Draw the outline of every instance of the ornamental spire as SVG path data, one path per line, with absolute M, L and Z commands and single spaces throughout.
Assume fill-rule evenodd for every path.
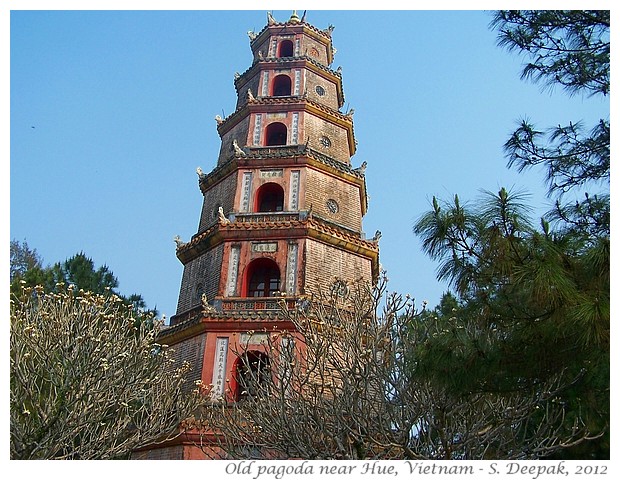
M 288 23 L 292 23 L 295 24 L 300 23 L 300 20 L 297 14 L 297 10 L 293 10 L 293 12 L 288 22 Z

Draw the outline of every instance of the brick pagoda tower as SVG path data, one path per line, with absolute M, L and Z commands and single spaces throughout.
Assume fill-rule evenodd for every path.
M 217 165 L 209 174 L 198 169 L 198 184 L 204 198 L 197 233 L 186 244 L 177 239 L 177 256 L 184 266 L 177 311 L 162 341 L 174 348 L 177 356 L 192 363 L 192 379 L 213 385 L 212 396 L 234 401 L 241 395 L 235 385 L 237 358 L 234 352 L 240 341 L 251 345 L 256 337 L 256 354 L 261 355 L 260 337 L 247 332 L 293 328 L 279 314 L 282 299 L 292 309 L 299 298 L 329 288 L 335 280 L 350 282 L 376 280 L 379 268 L 377 239 L 367 240 L 362 230 L 362 220 L 367 208 L 367 200 L 364 165 L 353 169 L 351 159 L 356 150 L 352 112 L 341 112 L 344 102 L 341 72 L 331 68 L 335 51 L 332 45 L 332 26 L 324 30 L 317 29 L 294 12 L 286 22 L 278 22 L 268 13 L 268 24 L 258 33 L 248 32 L 254 62 L 244 73 L 235 75 L 236 111 L 226 118 L 215 117 L 221 144 Z M 201 458 L 199 449 L 190 445 L 177 444 L 150 451 L 148 458 Z

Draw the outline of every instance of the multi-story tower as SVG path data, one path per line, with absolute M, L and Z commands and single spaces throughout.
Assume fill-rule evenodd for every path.
M 299 298 L 330 288 L 337 279 L 341 284 L 363 280 L 371 282 L 378 276 L 378 238 L 367 240 L 362 230 L 362 220 L 367 208 L 365 164 L 353 169 L 351 159 L 356 150 L 352 112 L 342 112 L 344 97 L 340 69 L 331 69 L 335 50 L 332 45 L 332 26 L 323 31 L 307 23 L 295 13 L 283 24 L 268 16 L 268 24 L 258 33 L 249 32 L 253 61 L 249 69 L 235 76 L 237 103 L 235 112 L 226 118 L 216 117 L 221 146 L 216 167 L 208 175 L 198 168 L 199 184 L 204 199 L 197 233 L 186 244 L 178 241 L 177 256 L 184 266 L 177 311 L 163 341 L 174 347 L 178 355 L 192 364 L 192 378 L 214 386 L 212 394 L 234 401 L 239 394 L 235 386 L 238 364 L 234 351 L 240 342 L 251 343 L 256 336 L 256 356 L 262 355 L 259 336 L 247 332 L 291 328 L 278 313 L 283 298 L 291 308 Z M 176 445 L 160 452 L 168 458 L 185 458 L 194 456 L 189 446 Z

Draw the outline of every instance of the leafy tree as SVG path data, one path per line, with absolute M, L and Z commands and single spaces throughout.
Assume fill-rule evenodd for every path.
M 24 288 L 11 301 L 10 364 L 10 454 L 12 459 L 127 459 L 132 451 L 146 445 L 172 438 L 179 434 L 178 425 L 197 407 L 198 399 L 184 383 L 188 365 L 176 367 L 167 348 L 155 342 L 161 325 L 156 322 L 150 328 L 144 323 L 136 324 L 128 308 L 120 298 L 80 291 L 73 287 L 54 293 L 45 293 L 42 288 Z
M 295 327 L 295 332 L 272 330 L 251 333 L 261 337 L 260 356 L 255 341 L 239 347 L 238 352 L 237 388 L 229 382 L 225 398 L 214 397 L 213 402 L 205 406 L 201 416 L 184 424 L 193 433 L 202 433 L 199 444 L 207 456 L 217 458 L 391 459 L 526 459 L 537 458 L 581 441 L 589 432 L 581 425 L 566 429 L 561 421 L 566 412 L 565 405 L 557 400 L 563 389 L 563 377 L 559 374 L 531 389 L 517 392 L 459 391 L 422 372 L 418 366 L 425 358 L 426 346 L 442 341 L 459 356 L 464 337 L 472 334 L 477 326 L 454 319 L 451 326 L 425 311 L 416 311 L 412 300 L 396 294 L 387 295 L 384 277 L 376 288 L 349 285 L 349 294 L 342 298 L 331 294 L 310 299 L 297 309 L 282 311 Z M 452 313 L 455 298 L 446 295 L 445 307 Z
M 452 284 L 464 305 L 457 312 L 478 323 L 482 329 L 503 331 L 504 340 L 501 345 L 505 362 L 508 354 L 514 358 L 508 365 L 515 366 L 514 376 L 521 379 L 529 375 L 535 379 L 573 361 L 577 353 L 608 348 L 609 336 L 609 249 L 593 247 L 580 255 L 576 254 L 573 240 L 563 235 L 536 231 L 529 222 L 521 197 L 502 189 L 497 196 L 489 193 L 476 203 L 477 208 L 462 205 L 456 196 L 453 203 L 440 204 L 435 200 L 433 209 L 417 222 L 415 230 L 422 237 L 424 251 L 440 263 L 438 277 Z
M 126 296 L 121 295 L 117 290 L 119 283 L 117 278 L 106 264 L 96 268 L 93 260 L 82 251 L 62 262 L 58 262 L 48 267 L 42 267 L 42 260 L 35 250 L 30 250 L 25 240 L 22 245 L 17 241 L 11 240 L 11 292 L 17 295 L 24 286 L 32 287 L 41 286 L 48 292 L 57 292 L 60 288 L 65 289 L 67 285 L 72 285 L 79 290 L 105 295 L 115 295 L 123 300 L 128 305 L 132 305 L 135 317 L 147 319 L 150 315 L 155 317 L 158 313 L 156 309 L 148 309 L 143 297 L 136 293 Z
M 496 11 L 491 25 L 499 31 L 499 45 L 532 57 L 532 62 L 526 64 L 522 72 L 522 78 L 543 82 L 549 88 L 559 85 L 572 94 L 581 92 L 608 95 L 610 91 L 610 72 L 609 68 L 610 48 L 609 30 L 610 26 L 610 11 L 576 10 L 527 10 L 523 11 Z
M 52 273 L 50 269 L 42 266 L 42 259 L 36 250 L 30 248 L 25 240 L 21 243 L 16 240 L 11 240 L 10 245 L 10 273 L 11 291 L 18 290 L 23 283 L 31 286 L 40 285 L 52 286 L 54 282 Z
M 15 278 L 22 278 L 27 271 L 36 268 L 42 268 L 42 263 L 41 258 L 35 249 L 31 249 L 25 240 L 22 244 L 16 240 L 11 240 L 10 245 L 10 279 L 11 283 Z
M 74 284 L 76 288 L 95 293 L 104 294 L 118 288 L 118 280 L 105 264 L 96 270 L 93 260 L 85 255 L 82 251 L 61 263 L 56 263 L 52 268 L 56 282 L 67 284 Z
M 417 220 L 413 231 L 422 238 L 424 252 L 439 263 L 438 278 L 449 281 L 460 301 L 453 315 L 437 315 L 433 318 L 443 326 L 441 335 L 428 341 L 418 353 L 418 372 L 442 383 L 453 392 L 464 394 L 474 391 L 494 393 L 513 392 L 546 394 L 541 385 L 551 382 L 558 386 L 555 401 L 565 405 L 566 413 L 558 422 L 557 429 L 569 429 L 580 424 L 588 433 L 582 438 L 598 438 L 598 442 L 583 443 L 568 453 L 582 458 L 608 458 L 610 290 L 609 275 L 610 242 L 609 237 L 609 120 L 603 120 L 587 135 L 579 123 L 556 128 L 544 134 L 525 121 L 505 144 L 509 165 L 521 170 L 539 165 L 545 167 L 549 195 L 556 198 L 556 207 L 536 226 L 525 194 L 502 189 L 496 194 L 486 192 L 474 206 L 461 202 L 456 194 L 450 203 L 433 199 L 432 209 Z M 492 25 L 499 30 L 499 44 L 532 56 L 533 61 L 525 66 L 522 76 L 551 85 L 559 84 L 573 94 L 584 91 L 592 95 L 609 94 L 609 12 L 537 11 L 497 11 Z M 603 185 L 603 192 L 592 195 L 585 190 Z M 566 202 L 567 194 L 583 198 Z
M 557 197 L 556 207 L 549 217 L 575 233 L 596 238 L 609 235 L 610 124 L 609 119 L 601 119 L 598 124 L 588 130 L 580 121 L 542 131 L 524 120 L 505 145 L 509 167 L 516 167 L 519 171 L 538 166 L 545 168 L 545 178 L 550 194 Z M 498 30 L 499 45 L 528 56 L 533 60 L 522 69 L 522 77 L 541 82 L 547 87 L 559 85 L 572 95 L 580 93 L 608 97 L 610 89 L 610 11 L 586 11 L 539 10 L 535 11 L 497 11 L 491 25 Z M 561 199 L 569 191 L 575 194 L 599 185 L 605 186 L 605 191 L 597 195 L 582 193 L 582 199 L 568 204 Z

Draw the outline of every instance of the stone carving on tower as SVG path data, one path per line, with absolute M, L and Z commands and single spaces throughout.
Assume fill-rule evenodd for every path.
M 253 60 L 248 69 L 234 77 L 237 99 L 235 112 L 225 118 L 215 117 L 221 145 L 215 168 L 209 173 L 197 170 L 203 201 L 198 230 L 188 242 L 177 241 L 176 255 L 184 266 L 177 309 L 163 341 L 173 347 L 182 360 L 191 362 L 193 379 L 212 386 L 211 397 L 234 401 L 239 395 L 234 380 L 237 359 L 234 350 L 245 332 L 293 328 L 280 313 L 282 306 L 294 309 L 298 301 L 328 288 L 338 278 L 341 282 L 374 281 L 379 275 L 378 236 L 368 241 L 362 230 L 362 219 L 368 209 L 365 176 L 366 162 L 355 168 L 350 161 L 356 150 L 352 110 L 343 114 L 344 96 L 341 71 L 331 67 L 335 50 L 332 45 L 333 25 L 322 31 L 293 14 L 288 21 L 278 22 L 269 14 L 267 25 L 259 32 L 248 31 Z M 163 455 L 193 458 L 191 448 L 186 445 Z

